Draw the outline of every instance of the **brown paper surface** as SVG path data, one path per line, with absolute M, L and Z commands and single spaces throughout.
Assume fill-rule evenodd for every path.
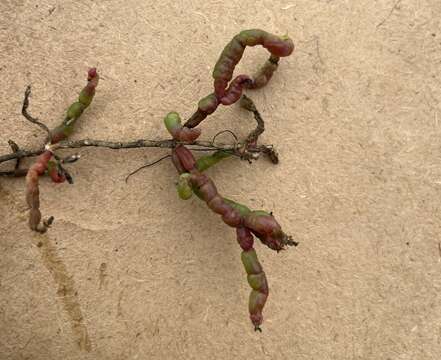
M 211 70 L 224 45 L 240 30 L 257 27 L 279 34 L 287 33 L 295 40 L 296 52 L 282 62 L 272 81 L 265 89 L 247 93 L 254 99 L 268 126 L 260 141 L 276 145 L 282 161 L 276 167 L 262 159 L 250 165 L 232 158 L 209 171 L 222 194 L 252 207 L 272 210 L 282 225 L 300 244 L 298 248 L 276 254 L 258 243 L 257 250 L 268 277 L 271 292 L 264 313 L 263 334 L 254 332 L 247 316 L 249 290 L 234 233 L 199 200 L 179 201 L 175 191 L 176 172 L 168 160 L 141 172 L 125 183 L 123 178 L 136 167 L 166 154 L 166 149 L 142 149 L 118 151 L 90 148 L 78 150 L 83 159 L 70 167 L 76 184 L 53 184 L 47 178 L 40 180 L 42 214 L 55 216 L 55 223 L 45 236 L 28 230 L 23 179 L 0 179 L 0 359 L 300 359 L 439 359 L 441 352 L 441 89 L 440 84 L 441 54 L 440 1 L 303 0 L 295 1 L 116 1 L 42 1 L 4 0 L 0 1 L 0 154 L 9 152 L 7 140 L 12 139 L 25 149 L 40 146 L 45 133 L 19 115 L 25 86 L 32 83 L 30 112 L 51 127 L 56 125 L 85 82 L 87 67 L 96 66 L 102 76 L 94 101 L 81 118 L 73 139 L 89 138 L 118 140 L 167 138 L 161 119 L 169 111 L 178 111 L 185 118 L 192 114 L 198 100 L 212 90 Z M 220 130 L 230 129 L 243 138 L 255 125 L 251 116 L 236 106 L 221 108 L 202 125 L 204 139 L 209 139 Z M 262 48 L 248 49 L 238 71 L 252 73 L 268 56 Z

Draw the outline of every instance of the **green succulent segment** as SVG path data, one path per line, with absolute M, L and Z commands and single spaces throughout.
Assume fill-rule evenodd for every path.
M 70 120 L 79 118 L 83 112 L 86 108 L 86 105 L 79 102 L 75 102 L 77 103 L 74 103 L 69 107 L 67 111 L 66 118 Z
M 247 279 L 250 286 L 253 290 L 258 290 L 262 288 L 262 283 L 263 285 L 266 281 L 266 278 L 264 273 L 262 272 L 258 274 L 251 274 L 247 276 Z
M 254 89 L 256 89 L 264 87 L 269 81 L 278 67 L 279 57 L 274 55 L 271 55 L 270 57 L 254 76 L 253 81 L 249 88 Z
M 181 119 L 178 113 L 174 112 L 169 112 L 164 119 L 164 123 L 167 129 L 172 136 L 178 131 L 181 130 L 182 126 L 181 123 Z
M 62 123 L 51 131 L 51 137 L 52 143 L 55 143 L 65 139 L 72 134 L 76 120 L 81 116 L 84 111 L 91 103 L 95 94 L 95 89 L 98 84 L 99 78 L 98 74 L 95 68 L 91 68 L 88 73 L 88 82 L 87 84 L 80 93 L 77 101 L 70 105 L 67 111 L 65 118 Z
M 168 131 L 172 136 L 175 140 L 179 141 L 188 142 L 193 142 L 200 135 L 201 131 L 200 129 L 193 129 L 187 128 L 182 126 L 180 117 L 178 113 L 174 112 L 169 112 L 164 119 L 164 123 Z
M 203 112 L 209 114 L 210 114 L 215 111 L 218 105 L 218 101 L 216 95 L 212 93 L 201 99 L 198 103 L 198 109 Z
M 56 169 L 57 166 L 55 162 L 51 160 L 49 162 L 48 160 L 47 167 L 47 172 L 50 173 L 55 169 Z
M 193 191 L 189 183 L 189 180 L 191 176 L 189 173 L 184 173 L 180 175 L 177 185 L 177 188 L 178 194 L 181 199 L 186 200 L 190 199 L 192 197 Z
M 185 127 L 192 128 L 196 126 L 201 122 L 209 115 L 213 113 L 217 108 L 219 104 L 219 101 L 214 93 L 212 93 L 201 99 L 198 103 L 198 109 L 185 124 Z
M 199 158 L 196 162 L 196 168 L 200 171 L 202 172 L 215 165 L 222 160 L 231 156 L 232 154 L 228 152 L 220 150 L 219 150 L 210 155 L 203 156 Z
M 251 249 L 247 251 L 243 251 L 241 255 L 242 262 L 246 271 L 248 275 L 253 274 L 259 274 L 263 271 L 261 266 L 257 258 L 257 255 L 255 249 Z
M 249 298 L 249 308 L 250 318 L 254 325 L 256 330 L 260 330 L 260 326 L 263 320 L 262 311 L 267 300 L 269 291 L 266 276 L 258 259 L 255 251 L 252 247 L 250 250 L 243 251 L 241 255 L 243 265 L 247 274 L 247 279 L 249 284 L 252 289 Z

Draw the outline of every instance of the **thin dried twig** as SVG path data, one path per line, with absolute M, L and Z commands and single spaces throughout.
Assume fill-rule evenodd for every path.
M 240 106 L 245 109 L 253 113 L 257 123 L 256 127 L 248 136 L 246 140 L 246 144 L 256 144 L 259 136 L 265 131 L 265 127 L 264 121 L 252 100 L 244 94 L 241 98 L 240 102 Z
M 265 126 L 264 121 L 260 113 L 257 109 L 253 101 L 248 97 L 244 93 L 240 100 L 240 106 L 245 109 L 253 113 L 255 119 L 257 123 L 256 128 L 250 132 L 245 141 L 245 145 L 244 147 L 245 151 L 243 157 L 248 160 L 246 156 L 251 153 L 254 148 L 258 147 L 257 142 L 259 137 L 265 130 Z M 272 163 L 277 164 L 279 163 L 278 155 L 276 151 L 273 146 L 264 146 L 266 147 L 260 151 L 267 155 L 270 159 Z
M 129 178 L 133 175 L 137 173 L 138 172 L 143 169 L 154 165 L 162 161 L 163 160 L 168 158 L 172 156 L 170 155 L 166 155 L 150 163 L 144 165 L 140 167 L 128 174 L 126 178 L 125 177 L 125 182 L 127 183 Z
M 39 121 L 39 119 L 34 117 L 29 114 L 27 110 L 29 106 L 29 98 L 31 94 L 31 87 L 32 86 L 28 85 L 25 91 L 25 93 L 22 108 L 22 115 L 29 121 L 38 126 L 46 132 L 50 141 L 51 137 L 51 133 L 48 127 L 43 123 Z
M 20 150 L 18 144 L 16 144 L 13 140 L 9 139 L 8 142 L 9 146 L 10 146 L 12 151 L 15 152 L 16 152 Z M 16 171 L 19 168 L 20 164 L 20 158 L 18 158 L 17 160 L 16 158 L 15 169 Z

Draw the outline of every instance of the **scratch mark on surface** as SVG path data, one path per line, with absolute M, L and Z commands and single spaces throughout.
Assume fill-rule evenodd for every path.
M 321 65 L 324 65 L 324 62 L 321 56 L 320 49 L 320 44 L 319 37 L 317 36 L 315 36 L 316 50 L 317 56 Z
M 62 302 L 65 310 L 70 320 L 73 334 L 78 345 L 81 350 L 89 352 L 91 351 L 91 343 L 86 326 L 85 327 L 82 311 L 78 299 L 78 294 L 75 288 L 75 283 L 72 276 L 68 272 L 66 267 L 62 260 L 57 253 L 57 249 L 50 238 L 46 237 L 42 239 L 42 246 L 38 248 L 40 249 L 43 263 L 52 275 L 55 282 L 58 287 L 57 294 Z
M 123 295 L 124 290 L 121 290 L 121 291 L 118 298 L 117 309 L 117 317 L 119 317 L 123 315 L 122 312 L 122 308 L 121 303 Z
M 291 4 L 281 7 L 281 10 L 287 10 L 291 8 L 297 6 L 294 4 Z
M 438 262 L 441 262 L 441 242 L 439 242 L 438 245 Z
M 106 269 L 107 271 L 107 264 L 105 263 L 101 263 L 99 270 L 99 289 L 103 289 L 101 288 L 105 285 L 105 281 L 107 276 Z
M 395 10 L 399 8 L 398 7 L 400 4 L 402 0 L 397 0 L 387 16 L 387 17 L 382 20 L 376 27 L 377 29 L 383 25 L 392 15 Z

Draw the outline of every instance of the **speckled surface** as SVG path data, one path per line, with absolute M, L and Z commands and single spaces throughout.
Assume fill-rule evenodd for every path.
M 251 94 L 268 125 L 261 141 L 277 145 L 282 161 L 277 167 L 261 159 L 252 165 L 229 159 L 210 172 L 222 193 L 251 206 L 274 211 L 286 231 L 294 235 L 300 247 L 277 254 L 258 244 L 257 250 L 267 274 L 271 292 L 264 314 L 263 334 L 253 332 L 248 319 L 247 300 L 249 292 L 234 232 L 197 200 L 179 201 L 174 190 L 175 171 L 168 161 L 139 173 L 126 184 L 123 178 L 137 166 L 165 154 L 165 150 L 81 150 L 82 160 L 71 167 L 76 185 L 54 185 L 46 179 L 41 180 L 42 212 L 57 219 L 48 235 L 33 234 L 27 229 L 23 179 L 0 179 L 0 359 L 401 359 L 417 360 L 438 359 L 441 352 L 441 150 L 440 100 L 441 36 L 439 0 L 348 1 L 338 0 L 260 1 L 56 1 L 1 0 L 0 5 L 0 153 L 8 152 L 8 138 L 27 148 L 40 145 L 45 135 L 19 115 L 25 85 L 33 85 L 30 111 L 53 127 L 81 88 L 88 66 L 97 66 L 102 76 L 95 100 L 80 121 L 74 138 L 129 139 L 167 137 L 161 118 L 172 109 L 188 118 L 199 98 L 211 91 L 211 70 L 223 46 L 238 31 L 256 26 L 275 33 L 289 33 L 297 45 L 294 55 L 284 60 L 268 87 Z M 221 109 L 203 124 L 203 137 L 209 139 L 219 130 L 232 129 L 242 137 L 254 126 L 250 115 L 234 106 Z M 239 69 L 250 73 L 267 57 L 263 49 L 250 49 Z

